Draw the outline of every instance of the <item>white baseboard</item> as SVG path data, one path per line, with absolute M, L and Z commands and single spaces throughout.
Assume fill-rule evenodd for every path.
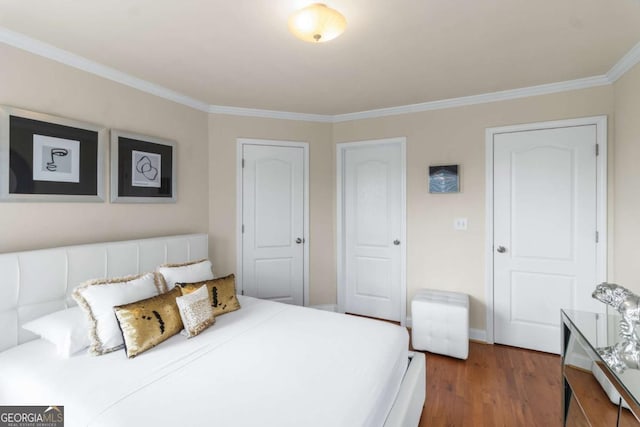
M 469 330 L 469 338 L 476 341 L 487 342 L 487 338 L 486 330 L 471 328 Z M 326 311 L 337 312 L 337 304 L 322 304 L 318 305 L 312 305 L 308 308 L 312 308 Z M 406 321 L 406 326 L 410 328 L 412 325 L 412 320 L 411 316 L 407 316 Z
M 487 338 L 486 330 L 477 329 L 473 328 L 470 328 L 469 333 L 469 335 L 470 339 L 478 341 L 487 342 Z
M 327 311 L 336 312 L 337 312 L 337 304 L 322 304 L 318 305 L 312 305 L 308 307 L 311 308 Z
M 477 329 L 473 328 L 469 328 L 469 338 L 473 340 L 478 341 L 487 342 L 486 336 L 487 338 L 486 330 Z M 412 320 L 411 316 L 407 316 L 406 322 L 406 326 L 410 328 L 411 326 L 412 328 Z
M 588 371 L 592 369 L 593 362 L 591 358 L 585 354 L 585 355 L 578 354 L 574 353 L 570 353 L 566 355 L 566 360 L 565 364 L 573 365 Z

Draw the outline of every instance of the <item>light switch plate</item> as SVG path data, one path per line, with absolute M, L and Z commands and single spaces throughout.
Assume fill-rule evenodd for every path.
M 454 229 L 457 230 L 467 230 L 467 218 L 456 218 L 454 221 Z

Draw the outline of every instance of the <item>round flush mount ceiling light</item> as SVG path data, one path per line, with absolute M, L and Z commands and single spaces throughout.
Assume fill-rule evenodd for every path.
M 346 27 L 346 20 L 344 16 L 336 10 L 332 9 L 321 3 L 314 3 L 296 12 L 290 17 L 288 22 L 290 32 L 303 41 L 315 43 L 327 42 L 341 35 L 344 31 Z

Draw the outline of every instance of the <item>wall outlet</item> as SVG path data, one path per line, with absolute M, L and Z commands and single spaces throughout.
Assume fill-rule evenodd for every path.
M 454 221 L 454 229 L 457 230 L 467 230 L 467 218 L 456 218 Z

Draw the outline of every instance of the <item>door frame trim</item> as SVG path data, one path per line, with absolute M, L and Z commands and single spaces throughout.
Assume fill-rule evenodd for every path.
M 485 192 L 486 196 L 485 251 L 485 287 L 486 309 L 486 341 L 494 344 L 494 287 L 493 240 L 494 234 L 493 213 L 494 198 L 493 189 L 494 155 L 494 136 L 498 134 L 536 130 L 589 125 L 596 125 L 596 142 L 599 146 L 599 154 L 596 158 L 596 225 L 599 236 L 596 246 L 596 278 L 599 283 L 607 280 L 607 265 L 608 259 L 607 246 L 608 242 L 607 197 L 608 190 L 607 183 L 607 142 L 608 138 L 607 115 L 590 117 L 507 126 L 487 128 L 485 134 L 485 157 L 486 185 Z
M 405 243 L 401 244 L 400 265 L 400 320 L 402 326 L 406 326 L 407 312 L 407 227 L 406 168 L 406 137 L 395 137 L 382 139 L 337 143 L 336 148 L 336 263 L 337 302 L 338 312 L 345 313 L 346 285 L 344 279 L 344 215 L 343 186 L 344 164 L 344 156 L 347 149 L 357 147 L 368 147 L 372 146 L 396 144 L 400 146 L 401 154 L 401 209 L 400 240 Z
M 243 247 L 242 230 L 243 194 L 242 171 L 243 147 L 246 145 L 255 145 L 289 147 L 299 147 L 303 148 L 304 164 L 304 182 L 303 187 L 304 191 L 303 210 L 303 238 L 305 241 L 303 249 L 303 306 L 309 306 L 309 248 L 310 244 L 309 231 L 309 145 L 307 142 L 261 139 L 242 138 L 236 138 L 236 186 L 236 272 L 237 292 L 243 293 Z

